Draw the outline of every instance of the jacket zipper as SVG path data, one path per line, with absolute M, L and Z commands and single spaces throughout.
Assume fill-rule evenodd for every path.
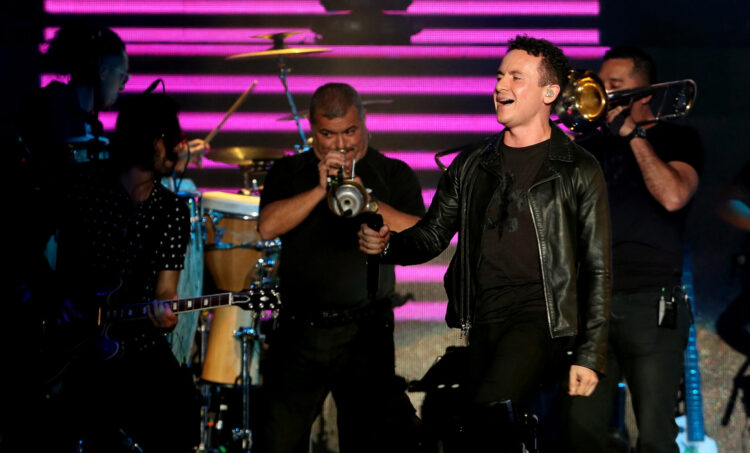
M 557 174 L 546 179 L 537 182 L 531 185 L 527 191 L 527 198 L 528 200 L 535 232 L 537 239 L 537 244 L 540 261 L 540 267 L 542 275 L 543 288 L 545 297 L 545 305 L 548 323 L 548 327 L 551 337 L 554 337 L 552 330 L 552 325 L 550 313 L 550 299 L 547 282 L 547 279 L 545 275 L 545 268 L 543 260 L 541 244 L 541 239 L 534 210 L 531 204 L 532 189 L 540 185 L 561 177 Z

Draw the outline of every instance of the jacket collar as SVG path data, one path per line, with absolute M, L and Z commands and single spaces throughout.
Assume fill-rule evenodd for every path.
M 574 143 L 560 128 L 551 121 L 550 124 L 552 131 L 551 138 L 552 142 L 548 156 L 550 160 L 556 160 L 564 162 L 572 163 L 575 161 L 574 156 Z
M 551 144 L 548 156 L 549 160 L 566 162 L 571 163 L 575 161 L 573 152 L 574 144 L 557 125 L 550 121 L 551 131 Z M 493 168 L 501 159 L 501 154 L 499 150 L 505 131 L 491 137 L 486 143 L 482 152 L 481 161 L 482 165 L 488 168 Z

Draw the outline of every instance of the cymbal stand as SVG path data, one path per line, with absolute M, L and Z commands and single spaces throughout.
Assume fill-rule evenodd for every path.
M 283 57 L 280 57 L 278 65 L 280 73 L 279 76 L 281 81 L 295 121 L 302 141 L 302 145 L 294 145 L 298 153 L 309 151 L 310 147 L 307 141 L 307 139 L 300 122 L 300 118 L 296 106 L 294 102 L 286 80 L 289 69 L 286 64 Z
M 250 428 L 250 390 L 251 386 L 250 367 L 250 357 L 256 340 L 262 340 L 262 336 L 259 331 L 259 326 L 260 312 L 251 308 L 251 326 L 247 327 L 240 327 L 234 335 L 241 343 L 241 355 L 242 359 L 241 370 L 241 379 L 243 403 L 242 408 L 242 427 L 234 429 L 233 436 L 234 441 L 241 441 L 242 451 L 250 453 L 252 445 L 252 432 Z
M 211 405 L 211 392 L 210 385 L 205 382 L 201 382 L 200 389 L 202 399 L 201 412 L 200 443 L 196 452 L 206 452 L 210 441 L 210 433 L 208 428 L 209 422 L 209 412 Z M 208 324 L 210 321 L 210 315 L 208 311 L 202 311 L 199 317 L 198 331 L 200 335 L 200 363 L 202 368 L 205 361 L 208 339 Z

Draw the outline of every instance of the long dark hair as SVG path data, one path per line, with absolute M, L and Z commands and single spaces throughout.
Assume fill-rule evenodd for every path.
M 147 169 L 153 169 L 154 147 L 154 142 L 160 138 L 164 139 L 165 148 L 169 154 L 181 140 L 182 133 L 178 118 L 179 107 L 176 101 L 168 96 L 161 94 L 140 94 L 124 102 L 119 112 L 114 133 L 111 138 L 110 155 L 113 163 L 120 171 L 137 165 Z

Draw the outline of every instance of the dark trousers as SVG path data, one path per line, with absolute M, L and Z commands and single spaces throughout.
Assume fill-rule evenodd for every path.
M 687 343 L 690 319 L 689 308 L 682 302 L 678 303 L 677 328 L 657 327 L 658 303 L 662 290 L 658 288 L 650 291 L 614 294 L 612 300 L 606 370 L 606 376 L 602 376 L 593 394 L 589 397 L 566 398 L 569 409 L 567 428 L 569 451 L 579 453 L 606 451 L 607 438 L 618 384 L 624 377 L 630 391 L 639 432 L 637 447 L 639 453 L 677 453 L 678 448 L 675 442 L 678 430 L 675 420 L 675 410 L 677 395 L 684 368 L 684 351 Z
M 471 330 L 469 351 L 471 358 L 470 372 L 471 414 L 469 418 L 470 439 L 474 443 L 472 451 L 513 451 L 519 441 L 518 424 L 507 419 L 510 415 L 517 420 L 529 407 L 543 383 L 557 383 L 563 367 L 566 349 L 571 345 L 571 338 L 551 339 L 546 314 L 542 309 L 515 314 L 502 322 L 476 325 Z M 492 404 L 510 399 L 514 413 L 508 415 L 506 407 Z
M 390 386 L 394 378 L 393 313 L 389 311 L 349 322 L 337 326 L 312 326 L 304 322 L 282 322 L 271 343 L 264 376 L 267 398 L 258 447 L 264 453 L 294 453 L 307 451 L 311 427 L 329 391 L 333 394 L 337 409 L 340 448 L 343 453 L 352 452 L 390 451 L 382 448 L 389 442 L 389 433 L 384 429 L 388 412 Z
M 80 439 L 84 451 L 94 453 L 127 451 L 127 444 L 132 441 L 138 444 L 146 452 L 190 452 L 199 444 L 200 420 L 200 403 L 198 393 L 187 370 L 180 368 L 166 341 L 158 342 L 145 352 L 129 350 L 122 357 L 103 362 L 91 361 L 73 364 L 58 396 L 49 401 L 45 409 L 46 425 L 50 431 L 42 437 L 45 451 L 75 451 Z

